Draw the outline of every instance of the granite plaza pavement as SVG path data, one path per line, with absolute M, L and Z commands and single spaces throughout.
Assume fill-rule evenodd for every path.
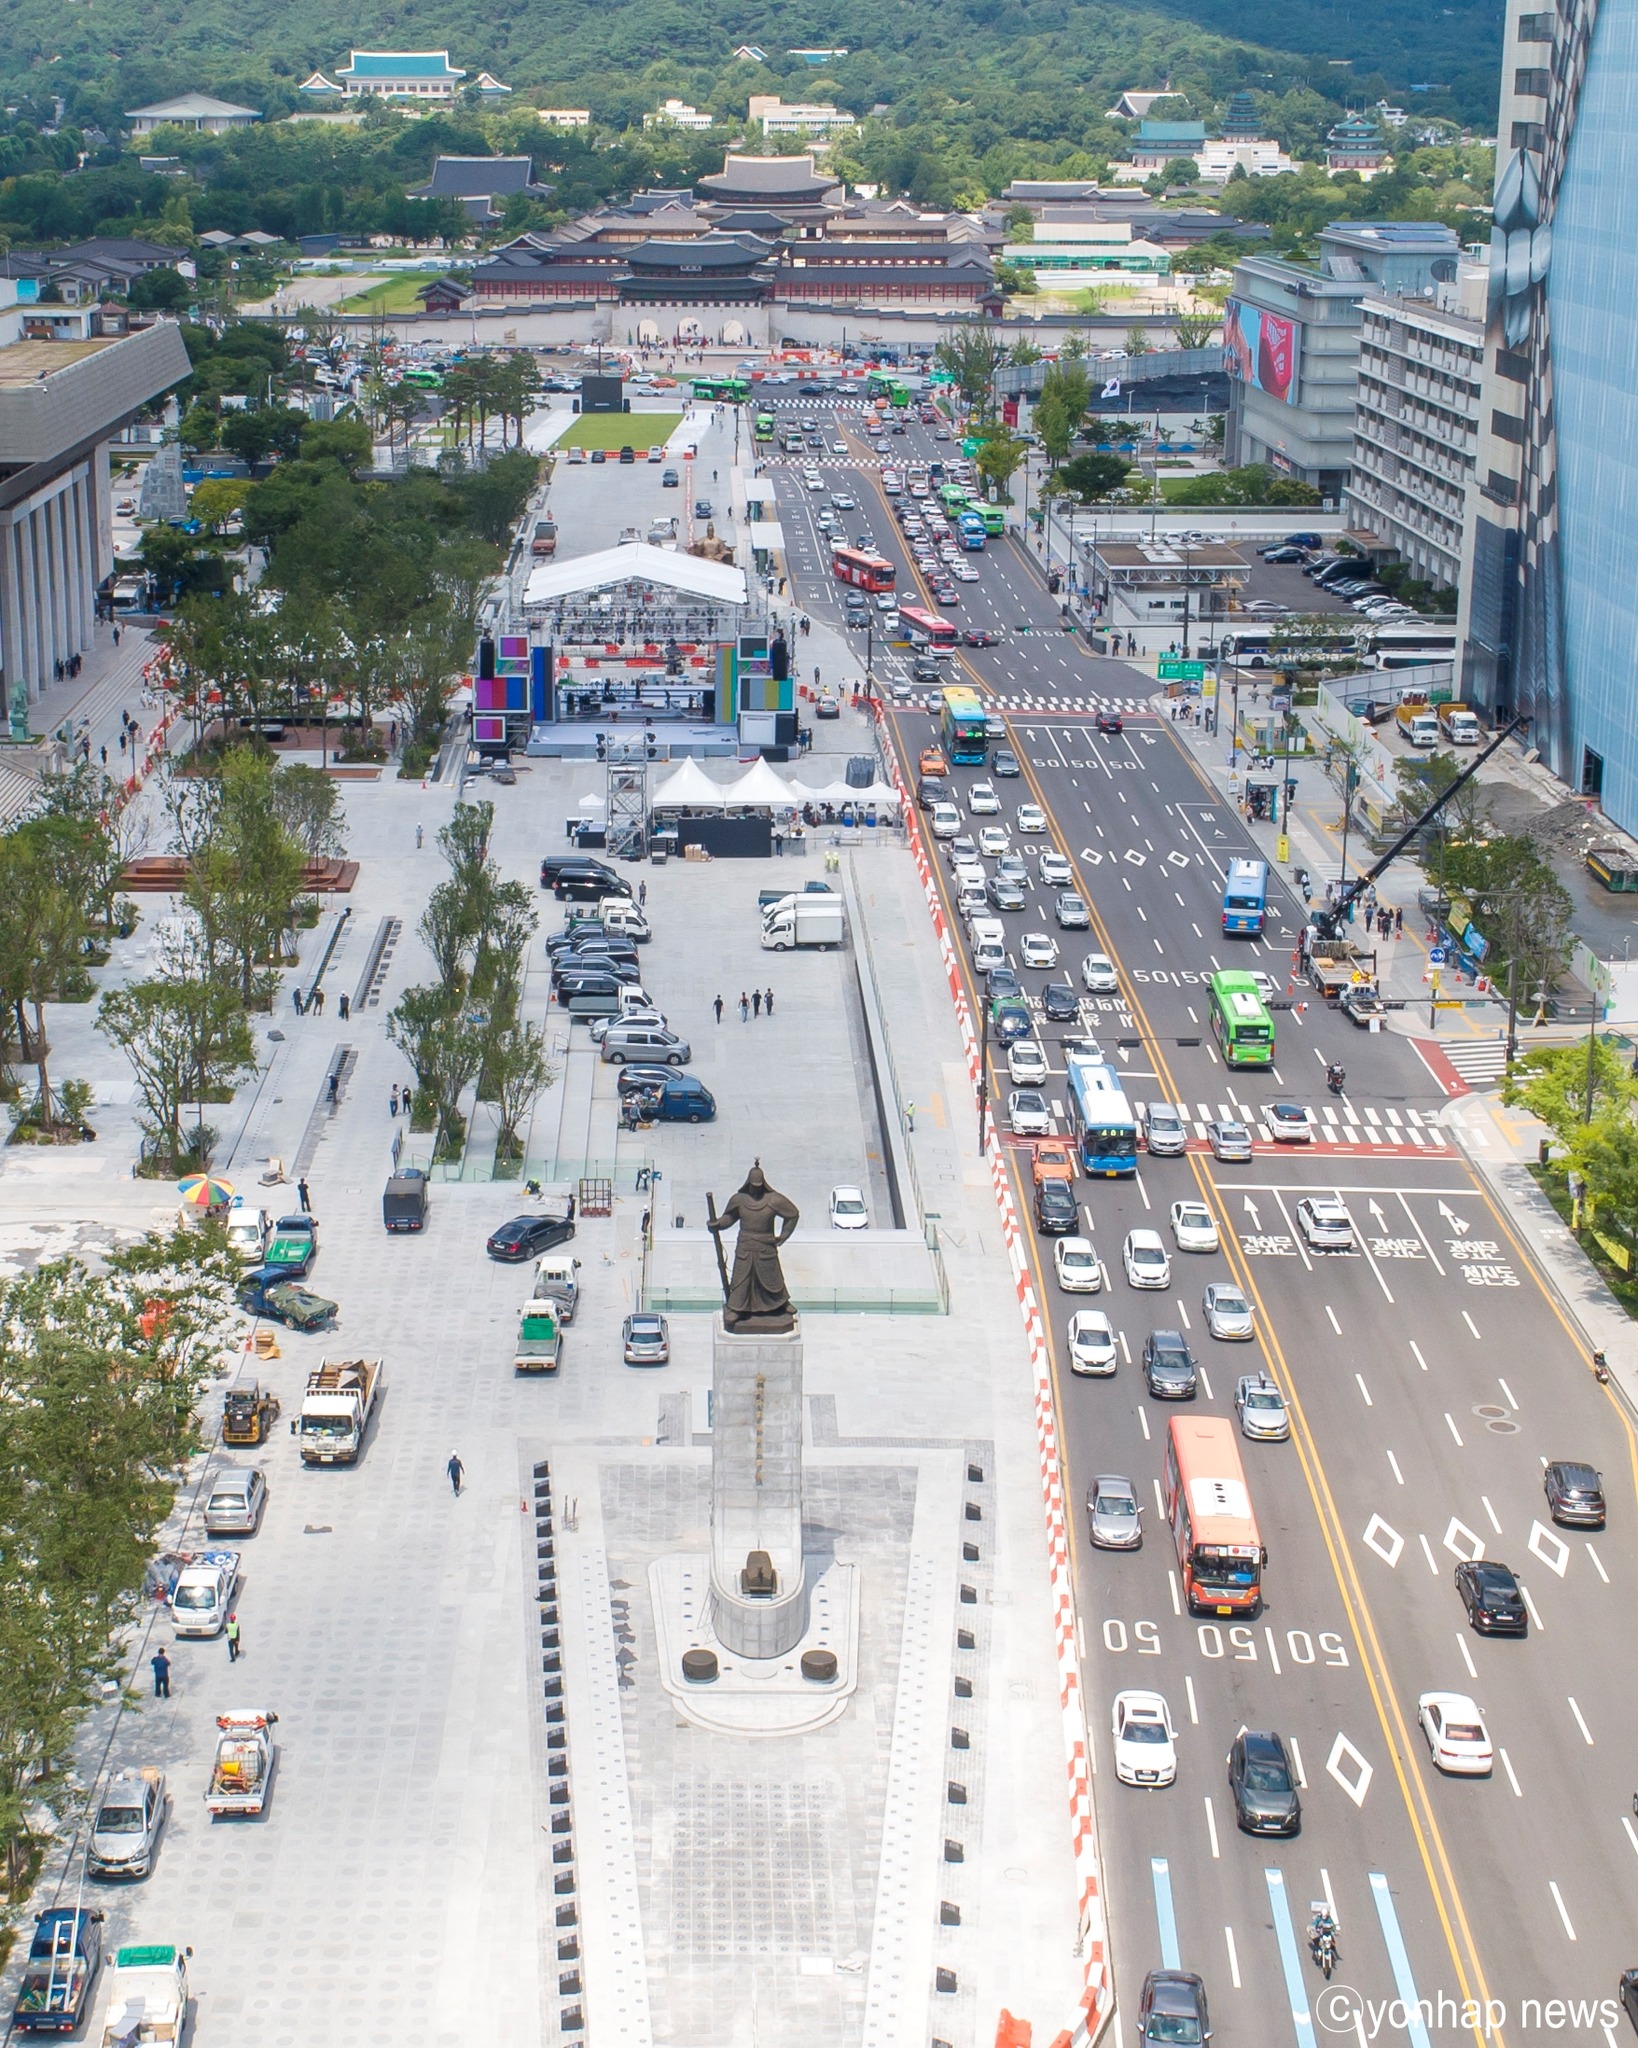
M 173 1815 L 152 1878 L 126 1889 L 91 1885 L 112 1937 L 191 1944 L 199 2040 L 246 2048 L 467 2043 L 988 2043 L 1002 2006 L 1033 2019 L 1041 2041 L 1073 2023 L 1084 1985 L 1029 1361 L 942 966 L 910 858 L 897 835 L 841 851 L 892 1052 L 891 1093 L 915 1103 L 914 1174 L 942 1247 L 949 1313 L 804 1313 L 808 1542 L 856 1571 L 860 1612 L 857 1689 L 841 1718 L 816 1732 L 759 1741 L 694 1727 L 660 1685 L 648 1566 L 703 1547 L 708 1505 L 710 1316 L 673 1314 L 673 1364 L 649 1373 L 622 1366 L 618 1330 L 639 1289 L 641 1209 L 681 1243 L 758 1155 L 804 1213 L 794 1252 L 831 1265 L 846 1251 L 825 1225 L 828 1189 L 842 1179 L 864 1186 L 874 1221 L 858 1260 L 930 1262 L 918 1225 L 896 1241 L 885 1229 L 885 1138 L 865 1076 L 855 955 L 763 954 L 754 936 L 757 889 L 820 865 L 723 862 L 642 871 L 655 930 L 644 971 L 721 1105 L 716 1124 L 618 1135 L 614 1085 L 578 1026 L 535 1121 L 530 1157 L 609 1161 L 619 1185 L 613 1216 L 581 1223 L 584 1297 L 557 1381 L 515 1379 L 509 1354 L 527 1271 L 489 1262 L 482 1239 L 521 1199 L 480 1179 L 437 1185 L 423 1237 L 387 1238 L 377 1208 L 395 1131 L 387 1096 L 406 1070 L 384 1036 L 386 1010 L 428 967 L 413 925 L 443 865 L 432 844 L 455 792 L 382 780 L 343 784 L 359 885 L 304 938 L 304 988 L 343 908 L 321 1015 L 297 1019 L 286 990 L 257 1032 L 265 1064 L 233 1103 L 212 1109 L 226 1176 L 277 1214 L 305 1172 L 323 1239 L 312 1282 L 342 1304 L 336 1335 L 278 1334 L 280 1357 L 258 1368 L 294 1414 L 306 1369 L 322 1355 L 382 1355 L 387 1388 L 357 1468 L 307 1472 L 283 1427 L 256 1453 L 272 1489 L 262 1533 L 243 1544 L 243 1662 L 230 1672 L 222 1642 L 174 1645 L 173 1699 L 106 1707 L 86 1730 L 82 1773 L 157 1761 L 169 1772 Z M 165 1187 L 131 1178 L 138 1135 L 128 1074 L 93 1030 L 94 1005 L 51 1010 L 57 1074 L 95 1083 L 97 1145 L 61 1153 L 0 1152 L 0 1259 L 14 1264 L 166 1220 Z M 242 1704 L 278 1709 L 281 1765 L 265 1821 L 211 1824 L 202 1802 L 215 1713 Z M 535 761 L 493 797 L 498 863 L 533 884 L 588 771 Z M 547 1651 L 535 1598 L 538 1467 L 551 1470 L 562 1644 Z M 149 972 L 166 899 L 150 897 L 103 979 Z M 774 1018 L 714 1023 L 710 1002 L 754 984 L 776 989 Z M 75 1896 L 83 1880 L 74 1843 L 52 1856 L 34 1906 Z M 167 1542 L 199 1544 L 198 1501 L 221 1454 L 200 1459 Z M 129 1644 L 135 1691 L 170 1625 L 152 1613 Z M 364 974 L 385 919 L 399 922 L 373 1005 Z M 869 729 L 851 711 L 824 745 L 863 752 Z M 547 996 L 538 940 L 527 990 L 532 1012 Z M 638 1164 L 660 1169 L 652 1197 L 634 1192 Z M 452 1451 L 465 1463 L 460 1499 L 443 1474 Z M 325 1075 L 349 1051 L 333 1114 Z M 276 1158 L 288 1184 L 258 1188 Z

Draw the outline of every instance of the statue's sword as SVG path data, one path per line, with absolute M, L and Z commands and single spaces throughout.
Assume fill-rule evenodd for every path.
M 716 1227 L 718 1220 L 713 1195 L 708 1191 L 706 1195 L 707 1208 L 722 1288 L 725 1308 L 728 1304 L 730 1289 L 729 1275 L 720 1233 Z

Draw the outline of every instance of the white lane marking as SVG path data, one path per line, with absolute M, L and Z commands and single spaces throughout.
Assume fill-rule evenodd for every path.
M 1388 1450 L 1386 1454 L 1391 1468 L 1397 1482 L 1402 1486 L 1406 1483 L 1393 1451 Z
M 1488 1497 L 1481 1495 L 1481 1503 L 1495 1533 L 1499 1535 L 1503 1533 L 1502 1526 Z
M 1224 1931 L 1228 1955 L 1229 1968 L 1232 1987 L 1238 1989 L 1242 1987 L 1236 1947 L 1232 1926 L 1225 1926 Z
M 1336 1905 L 1328 1870 L 1322 1866 L 1320 1872 L 1321 1886 L 1327 1910 L 1333 1919 L 1337 1919 Z
M 1204 1800 L 1207 1827 L 1212 1858 L 1220 1859 L 1220 1849 L 1212 1800 L 1207 1795 Z
M 1374 1403 L 1362 1374 L 1356 1372 L 1355 1376 L 1357 1384 L 1367 1407 L 1373 1407 Z
M 1428 1539 L 1425 1534 L 1420 1534 L 1419 1539 L 1431 1572 L 1437 1577 L 1440 1576 L 1440 1568 L 1436 1560 Z
M 1349 1739 L 1339 1730 L 1332 1747 L 1326 1766 L 1327 1772 L 1357 1807 L 1362 1807 L 1374 1773 L 1372 1765 Z M 1351 1780 L 1342 1768 L 1345 1764 L 1353 1767 L 1354 1776 Z
M 1192 1329 L 1185 1303 L 1180 1300 L 1178 1304 L 1178 1312 L 1184 1328 Z
M 1294 1766 L 1296 1779 L 1299 1789 L 1308 1789 L 1308 1784 L 1299 1746 L 1295 1737 L 1289 1737 L 1288 1743 Z M 1272 1632 L 1269 1631 L 1270 1641 L 1272 1645 Z
M 1141 1175 L 1137 1177 L 1140 1196 L 1147 1211 L 1152 1209 L 1153 1205 L 1149 1196 L 1147 1188 Z
M 1157 1475 L 1153 1480 L 1157 1511 L 1161 1521 L 1165 1521 L 1164 1501 L 1160 1482 Z
M 1209 1401 L 1215 1399 L 1207 1371 L 1202 1364 L 1198 1369 L 1200 1380 Z
M 1265 1624 L 1265 1635 L 1267 1642 L 1270 1659 L 1275 1675 L 1283 1675 L 1282 1668 L 1279 1658 L 1273 1629 Z
M 1432 1243 L 1418 1221 L 1404 1192 L 1396 1191 L 1397 1198 L 1404 1209 L 1411 1226 L 1424 1246 L 1428 1258 L 1442 1278 L 1445 1270 Z
M 1168 1580 L 1175 1617 L 1181 1618 L 1182 1608 L 1178 1579 L 1175 1571 L 1168 1571 Z
M 1631 1819 L 1623 1815 L 1622 1824 L 1635 1853 L 1638 1854 L 1638 1829 L 1635 1829 Z
M 1458 1518 L 1453 1516 L 1449 1521 L 1443 1540 L 1443 1547 L 1461 1562 L 1475 1562 L 1484 1555 L 1484 1544 L 1479 1536 Z
M 1425 1372 L 1429 1369 L 1426 1361 L 1422 1354 L 1420 1348 L 1413 1339 L 1410 1343 L 1410 1348 L 1421 1370 Z
M 1131 1355 L 1124 1329 L 1117 1334 L 1124 1360 L 1129 1367 L 1132 1362 Z
M 1569 1548 L 1562 1538 L 1536 1520 L 1532 1522 L 1527 1548 L 1529 1552 L 1561 1578 L 1565 1576 L 1570 1554 Z
M 1461 1312 L 1463 1318 L 1476 1340 L 1482 1341 L 1481 1334 L 1474 1323 L 1470 1314 L 1465 1309 Z
M 1556 1881 L 1549 1880 L 1549 1889 L 1569 1940 L 1575 1942 L 1577 1937 Z
M 1342 1335 L 1341 1326 L 1332 1308 L 1327 1303 L 1325 1311 L 1335 1334 Z
M 1146 1440 L 1150 1440 L 1150 1431 L 1144 1406 L 1140 1404 L 1138 1414 L 1142 1432 Z
M 1463 1634 L 1458 1633 L 1456 1637 L 1460 1653 L 1470 1679 L 1476 1679 L 1478 1675 L 1469 1647 Z
M 1373 1513 L 1361 1539 L 1391 1568 L 1395 1568 L 1404 1548 L 1404 1538 L 1378 1515 Z
M 1523 1600 L 1529 1614 L 1537 1630 L 1544 1632 L 1544 1625 L 1528 1588 L 1521 1583 L 1520 1589 Z
M 1444 1419 L 1458 1448 L 1463 1448 L 1463 1440 L 1449 1411 L 1445 1411 Z
M 1594 1746 L 1594 1741 L 1578 1703 L 1574 1696 L 1566 1696 L 1570 1708 L 1587 1746 Z
M 1593 1566 L 1603 1582 L 1607 1585 L 1611 1583 L 1609 1576 L 1603 1565 L 1594 1545 L 1588 1540 L 1586 1547 Z
M 1199 1726 L 1199 1713 L 1193 1684 L 1192 1676 L 1186 1675 L 1185 1682 L 1191 1725 Z
M 1514 1409 L 1518 1410 L 1519 1404 L 1505 1379 L 1498 1378 L 1498 1383 L 1509 1406 Z
M 1503 1748 L 1497 1751 L 1515 1796 L 1522 1797 L 1522 1792 L 1507 1751 Z M 1627 1822 L 1628 1834 L 1632 1834 L 1631 1822 Z M 1638 1849 L 1638 1837 L 1634 1837 L 1634 1846 Z

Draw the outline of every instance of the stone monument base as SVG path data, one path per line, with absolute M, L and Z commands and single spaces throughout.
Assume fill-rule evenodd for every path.
M 755 1736 L 799 1735 L 825 1726 L 843 1714 L 858 1682 L 858 1574 L 855 1566 L 810 1558 L 806 1575 L 806 1629 L 785 1654 L 763 1660 L 740 1655 L 718 1637 L 709 1558 L 702 1554 L 679 1554 L 658 1559 L 648 1568 L 662 1686 L 679 1713 L 696 1726 L 713 1731 Z M 682 1658 L 688 1650 L 708 1650 L 717 1658 L 717 1676 L 708 1683 L 692 1683 L 683 1678 Z M 836 1659 L 835 1677 L 817 1680 L 803 1675 L 804 1655 L 827 1651 Z
M 802 1341 L 798 1331 L 767 1336 L 728 1331 L 720 1318 L 713 1333 L 711 1588 L 714 1605 L 713 1631 L 736 1657 L 769 1661 L 789 1654 L 802 1640 L 807 1624 L 802 1519 Z M 748 1592 L 743 1581 L 750 1560 L 760 1553 L 771 1570 L 771 1592 Z

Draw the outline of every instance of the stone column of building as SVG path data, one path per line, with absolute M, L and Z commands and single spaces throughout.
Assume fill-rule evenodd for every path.
M 8 703 L 11 689 L 19 679 L 33 681 L 25 653 L 23 626 L 23 590 L 20 567 L 20 549 L 15 523 L 0 515 L 0 672 L 3 676 Z
M 49 664 L 45 659 L 45 624 L 32 510 L 23 509 L 16 515 L 23 617 L 26 628 L 24 663 L 32 694 L 38 695 L 49 676 Z

